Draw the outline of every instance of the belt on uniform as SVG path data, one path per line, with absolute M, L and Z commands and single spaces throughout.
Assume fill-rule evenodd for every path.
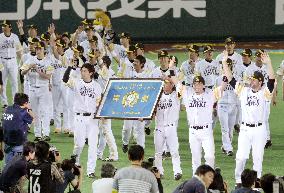
M 207 126 L 192 126 L 190 127 L 196 130 L 205 129 L 203 128 L 208 128 L 210 126 L 206 125 Z
M 206 86 L 206 88 L 211 89 L 214 87 L 212 86 Z
M 10 59 L 14 59 L 14 57 L 10 58 L 12 57 L 8 58 L 1 57 L 1 59 L 10 60 Z
M 91 113 L 76 113 L 76 115 L 87 116 L 91 116 Z
M 174 124 L 168 124 L 163 126 L 166 126 L 164 127 L 174 126 Z
M 262 125 L 262 123 L 251 124 L 243 122 L 241 123 L 244 125 L 250 127 L 257 127 Z

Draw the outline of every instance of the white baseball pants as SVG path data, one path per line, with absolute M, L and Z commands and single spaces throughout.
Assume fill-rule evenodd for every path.
M 145 133 L 144 131 L 145 123 L 143 120 L 142 122 L 137 120 L 124 120 L 124 123 L 122 131 L 122 141 L 124 145 L 128 145 L 131 133 L 132 127 L 133 129 L 133 133 L 136 133 L 137 135 L 137 139 L 136 137 L 137 144 L 145 148 Z
M 236 160 L 235 177 L 236 183 L 241 183 L 241 174 L 245 167 L 246 161 L 249 157 L 251 147 L 252 148 L 253 168 L 253 170 L 257 171 L 257 177 L 260 178 L 261 176 L 262 170 L 262 166 L 264 151 L 264 147 L 266 143 L 267 135 L 267 131 L 264 124 L 260 126 L 254 127 L 249 127 L 242 124 L 240 128 L 240 131 L 238 139 L 238 149 L 236 155 Z
M 202 148 L 203 148 L 205 155 L 204 154 L 205 163 L 213 168 L 214 168 L 215 162 L 215 148 L 213 135 L 212 124 L 207 124 L 208 128 L 199 129 L 195 129 L 190 126 L 189 131 L 189 140 L 192 157 L 192 173 L 194 174 L 196 170 L 201 164 L 202 152 Z
M 180 165 L 181 164 L 180 160 L 179 151 L 178 152 L 179 146 L 177 132 L 177 126 L 171 125 L 167 125 L 169 126 L 160 127 L 162 126 L 157 126 L 155 129 L 154 139 L 155 147 L 155 165 L 158 169 L 161 174 L 164 174 L 164 169 L 162 165 L 162 159 L 163 147 L 165 143 L 168 144 L 169 148 L 172 158 L 173 169 L 174 175 L 178 173 L 182 173 L 182 171 Z

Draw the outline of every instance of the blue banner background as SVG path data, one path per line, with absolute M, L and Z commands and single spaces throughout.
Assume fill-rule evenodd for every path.
M 105 101 L 101 110 L 98 114 L 99 117 L 105 117 L 128 118 L 150 118 L 152 110 L 154 107 L 157 97 L 160 93 L 160 89 L 162 85 L 162 81 L 148 82 L 139 81 L 139 82 L 132 81 L 124 82 L 120 81 L 118 82 L 110 82 L 109 90 L 106 97 Z M 123 106 L 123 101 L 124 96 L 133 91 L 139 94 L 139 98 L 137 99 L 137 103 L 132 106 L 134 107 L 128 106 L 130 105 Z M 129 97 L 135 98 L 135 94 Z

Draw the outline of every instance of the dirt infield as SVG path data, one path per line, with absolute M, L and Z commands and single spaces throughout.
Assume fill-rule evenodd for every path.
M 280 41 L 276 42 L 237 42 L 236 49 L 242 49 L 246 48 L 255 49 L 262 49 L 275 50 L 284 49 L 284 41 Z M 155 52 L 156 50 L 165 49 L 175 52 L 178 51 L 185 51 L 186 49 L 186 43 L 182 44 L 181 43 L 177 44 L 170 43 L 168 44 L 164 43 L 166 44 L 147 44 L 145 45 L 146 51 L 151 51 Z M 214 46 L 215 49 L 219 50 L 223 50 L 224 48 L 224 43 L 206 43 L 190 42 L 196 44 L 199 46 L 203 46 L 208 44 Z

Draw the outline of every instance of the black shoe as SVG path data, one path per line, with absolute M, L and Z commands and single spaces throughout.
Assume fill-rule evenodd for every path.
M 177 175 L 176 173 L 174 179 L 177 181 L 181 179 L 182 178 L 182 174 L 181 173 L 177 173 Z
M 171 158 L 171 153 L 170 152 L 166 152 L 165 156 L 167 157 L 165 158 Z
M 267 149 L 272 146 L 272 141 L 271 140 L 267 140 L 266 144 L 265 145 L 265 149 Z
M 95 173 L 91 173 L 86 175 L 88 176 L 86 177 L 91 178 L 96 178 Z
M 88 145 L 88 138 L 85 139 L 85 144 Z
M 43 141 L 47 141 L 46 142 L 51 140 L 52 139 L 48 136 L 44 136 L 41 140 Z
M 5 109 L 9 106 L 5 104 L 5 105 L 2 106 L 3 109 Z
M 233 151 L 229 151 L 225 154 L 227 154 L 227 156 L 233 156 Z
M 42 138 L 40 137 L 35 137 L 34 141 L 37 142 L 42 140 Z
M 226 150 L 221 146 L 221 149 L 222 153 L 227 154 Z
M 54 124 L 54 119 L 51 119 L 50 122 L 50 126 L 53 126 Z
M 128 150 L 128 145 L 124 145 L 123 143 L 122 150 L 125 154 Z
M 237 124 L 235 125 L 234 126 L 235 132 L 238 133 L 240 132 L 240 126 L 241 125 Z
M 162 154 L 162 159 L 165 159 L 166 158 L 166 154 L 165 150 Z
M 146 135 L 150 135 L 151 131 L 149 127 L 146 127 L 144 128 Z

